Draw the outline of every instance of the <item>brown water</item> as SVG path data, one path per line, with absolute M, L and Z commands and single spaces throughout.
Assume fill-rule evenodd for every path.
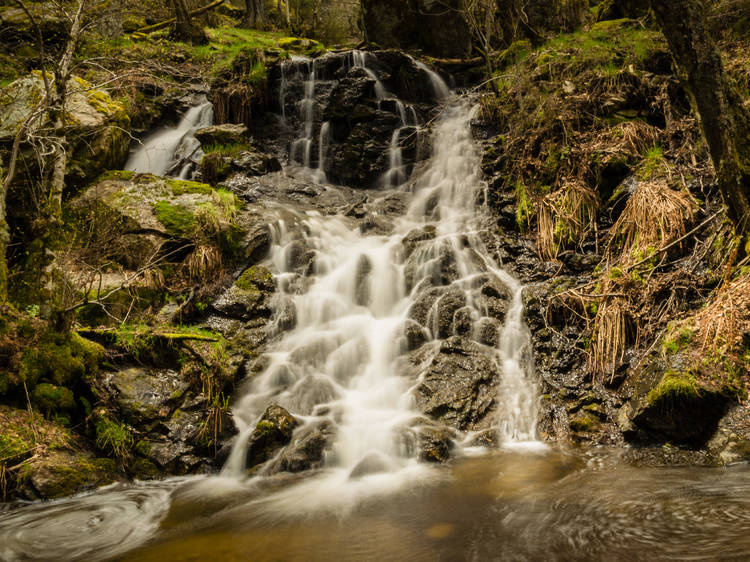
M 194 478 L 137 486 L 120 486 L 64 501 L 33 504 L 0 517 L 0 558 L 4 560 L 48 559 L 63 560 L 173 561 L 238 560 L 416 560 L 750 560 L 750 467 L 744 464 L 726 468 L 634 468 L 619 461 L 617 454 L 601 453 L 568 454 L 559 453 L 499 452 L 454 462 L 451 466 L 422 469 L 396 483 L 376 474 L 338 489 L 328 475 L 241 482 L 224 478 Z

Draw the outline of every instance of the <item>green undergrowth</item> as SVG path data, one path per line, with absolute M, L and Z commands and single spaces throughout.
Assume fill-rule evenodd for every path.
M 253 146 L 249 143 L 232 143 L 230 144 L 212 144 L 205 147 L 203 149 L 204 154 L 210 154 L 217 153 L 223 156 L 237 157 L 242 152 L 252 150 Z

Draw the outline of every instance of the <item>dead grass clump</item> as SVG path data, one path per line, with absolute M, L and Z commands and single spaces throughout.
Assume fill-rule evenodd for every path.
M 621 262 L 638 261 L 644 257 L 640 252 L 653 252 L 677 240 L 685 235 L 694 215 L 696 204 L 691 195 L 685 191 L 672 190 L 663 178 L 639 183 L 635 191 L 628 201 L 623 212 L 612 228 L 614 235 L 610 243 L 610 253 L 619 253 Z
M 562 188 L 544 197 L 539 204 L 538 215 L 538 231 L 537 240 L 538 252 L 543 259 L 555 259 L 562 249 L 581 244 L 590 232 L 594 230 L 598 204 L 598 199 L 595 192 L 579 181 L 575 181 L 564 184 Z
M 628 328 L 630 324 L 629 305 L 627 299 L 620 297 L 604 298 L 599 306 L 594 321 L 592 347 L 590 358 L 591 370 L 600 375 L 608 374 L 613 375 L 624 358 L 625 348 L 628 343 Z
M 692 321 L 697 331 L 697 340 L 700 344 L 701 351 L 711 350 L 722 355 L 743 350 L 746 345 L 745 339 L 750 332 L 750 273 L 747 273 L 731 283 L 722 287 L 710 303 L 703 309 L 696 314 Z
M 221 253 L 219 249 L 214 246 L 200 245 L 186 258 L 185 265 L 188 274 L 191 279 L 197 281 L 201 281 L 213 278 L 221 271 L 223 266 Z

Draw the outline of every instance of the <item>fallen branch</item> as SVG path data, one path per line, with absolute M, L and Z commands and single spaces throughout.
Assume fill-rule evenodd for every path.
M 170 19 L 137 30 L 133 33 L 149 34 L 165 28 L 175 23 L 176 18 L 170 18 Z M 189 12 L 190 17 L 194 17 L 204 13 L 223 4 L 224 0 L 216 0 L 210 4 L 196 9 Z
M 219 342 L 218 338 L 211 336 L 199 334 L 166 332 L 153 331 L 153 332 L 143 331 L 145 332 L 134 332 L 135 335 L 152 337 L 162 339 L 169 341 L 196 341 Z M 75 332 L 82 337 L 99 336 L 106 336 L 110 334 L 116 334 L 119 330 L 116 328 L 94 328 L 92 329 L 80 329 Z

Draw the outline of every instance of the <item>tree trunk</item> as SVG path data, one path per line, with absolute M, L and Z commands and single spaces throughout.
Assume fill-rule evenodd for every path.
M 175 40 L 182 41 L 193 44 L 203 44 L 209 41 L 203 29 L 193 23 L 191 19 L 190 12 L 187 5 L 186 0 L 171 0 L 175 14 L 175 27 L 172 36 Z
M 246 0 L 246 9 L 241 24 L 242 28 L 247 28 L 264 29 L 266 22 L 265 4 L 264 0 Z
M 699 3 L 695 0 L 651 0 L 651 7 L 668 42 L 677 67 L 680 78 L 691 99 L 691 103 L 700 123 L 717 175 L 717 180 L 729 217 L 733 222 L 738 233 L 748 233 L 750 224 L 750 116 L 742 104 L 740 96 L 733 89 L 724 71 L 720 54 L 710 36 L 705 16 Z

